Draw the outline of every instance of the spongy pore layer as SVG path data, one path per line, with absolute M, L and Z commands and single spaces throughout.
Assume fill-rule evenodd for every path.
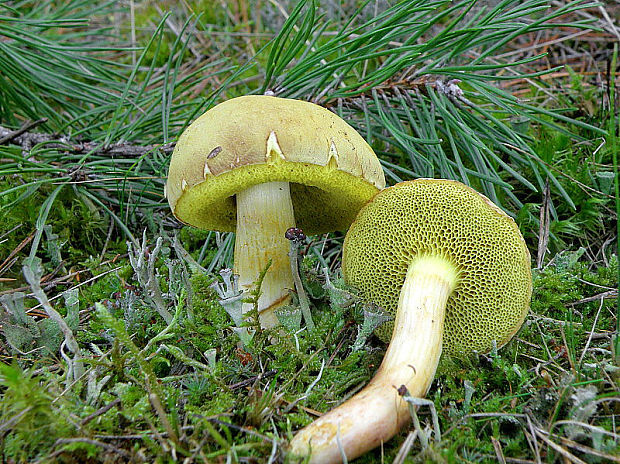
M 236 224 L 236 211 L 235 194 L 251 185 L 267 182 L 278 182 L 285 181 L 291 183 L 291 196 L 297 225 L 310 235 L 339 230 L 346 230 L 363 204 L 377 192 L 377 188 L 363 179 L 342 171 L 305 163 L 280 162 L 274 165 L 259 164 L 240 167 L 234 170 L 215 176 L 211 176 L 205 181 L 186 191 L 176 204 L 175 215 L 181 220 L 199 228 L 223 231 L 234 231 Z
M 380 306 L 392 314 L 396 313 L 400 292 L 409 264 L 420 256 L 438 256 L 452 264 L 458 274 L 458 282 L 447 303 L 443 343 L 443 354 L 452 355 L 490 351 L 495 344 L 499 347 L 508 342 L 521 325 L 529 308 L 532 289 L 530 256 L 521 234 L 513 220 L 485 197 L 465 185 L 455 181 L 428 179 L 421 179 L 401 183 L 380 192 L 372 201 L 362 208 L 346 237 L 343 250 L 343 272 L 347 283 L 359 289 L 365 299 Z M 378 328 L 377 334 L 387 342 L 391 336 L 393 324 L 388 323 Z

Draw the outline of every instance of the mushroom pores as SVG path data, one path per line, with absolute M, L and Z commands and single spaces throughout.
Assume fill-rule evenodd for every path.
M 409 265 L 418 257 L 427 256 L 441 257 L 453 265 L 458 273 L 458 283 L 447 303 L 443 347 L 443 352 L 448 356 L 476 352 L 488 352 L 495 346 L 499 347 L 507 343 L 519 328 L 528 312 L 532 289 L 530 256 L 516 223 L 488 199 L 462 183 L 448 180 L 420 179 L 401 183 L 380 192 L 359 212 L 346 237 L 343 249 L 343 273 L 347 283 L 359 289 L 363 298 L 378 305 L 394 316 L 397 309 L 400 291 Z M 394 324 L 389 322 L 376 329 L 377 336 L 389 342 Z

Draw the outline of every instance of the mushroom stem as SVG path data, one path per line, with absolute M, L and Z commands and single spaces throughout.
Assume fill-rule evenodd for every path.
M 295 226 L 295 222 L 289 184 L 285 182 L 270 182 L 249 187 L 236 195 L 237 211 L 237 220 L 235 250 L 235 271 L 239 276 L 239 285 L 241 290 L 252 290 L 260 274 L 267 266 L 270 259 L 271 264 L 263 280 L 258 305 L 261 327 L 271 328 L 279 324 L 274 312 L 279 306 L 288 303 L 290 296 L 289 290 L 294 288 L 294 284 L 288 256 L 289 242 L 285 237 L 286 229 Z M 252 304 L 244 304 L 243 310 L 244 314 L 252 309 Z
M 434 376 L 441 352 L 446 303 L 458 282 L 457 269 L 444 259 L 433 257 L 420 257 L 410 264 L 401 290 L 393 334 L 383 361 L 373 379 L 364 389 L 340 406 L 324 415 L 298 433 L 291 442 L 290 449 L 294 455 L 303 456 L 311 454 L 309 462 L 330 464 L 342 462 L 342 451 L 351 460 L 378 446 L 395 435 L 410 418 L 406 401 L 402 399 L 397 390 L 404 385 L 413 397 L 422 397 L 427 393 Z

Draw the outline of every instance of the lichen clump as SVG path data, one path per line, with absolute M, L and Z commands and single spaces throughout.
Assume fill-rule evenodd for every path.
M 487 352 L 506 343 L 521 325 L 529 308 L 532 288 L 530 256 L 519 230 L 513 220 L 483 196 L 459 182 L 443 180 L 422 179 L 405 182 L 384 190 L 362 209 L 347 235 L 343 250 L 343 271 L 348 284 L 358 288 L 365 299 L 378 305 L 393 315 L 397 309 L 400 291 L 409 265 L 419 256 L 437 256 L 454 265 L 458 275 L 458 283 L 447 304 L 443 346 L 444 354 L 453 355 L 474 351 Z M 387 342 L 391 336 L 393 324 L 388 322 L 377 329 L 377 335 Z

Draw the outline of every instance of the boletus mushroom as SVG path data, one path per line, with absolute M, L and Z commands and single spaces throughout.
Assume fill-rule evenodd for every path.
M 372 149 L 350 125 L 329 110 L 312 103 L 269 96 L 244 96 L 229 100 L 210 109 L 190 125 L 179 138 L 171 159 L 166 187 L 166 194 L 173 213 L 180 221 L 202 229 L 236 232 L 234 267 L 242 290 L 251 288 L 271 260 L 262 284 L 258 305 L 262 327 L 274 327 L 278 321 L 273 311 L 289 300 L 290 291 L 294 286 L 288 256 L 289 242 L 285 237 L 286 230 L 292 227 L 301 227 L 307 235 L 347 229 L 360 209 L 385 183 L 382 167 Z
M 532 289 L 530 255 L 518 228 L 514 221 L 487 198 L 461 183 L 447 180 L 421 179 L 400 183 L 377 194 L 360 212 L 345 237 L 342 268 L 346 282 L 359 289 L 363 298 L 378 305 L 395 317 L 393 323 L 379 327 L 377 334 L 385 340 L 391 339 L 383 361 L 371 382 L 359 393 L 302 430 L 292 440 L 290 448 L 293 455 L 310 456 L 310 463 L 340 463 L 342 451 L 351 460 L 389 440 L 410 418 L 407 403 L 399 394 L 404 385 L 412 397 L 424 397 L 431 385 L 441 353 L 456 355 L 472 352 L 488 352 L 507 343 L 520 327 L 528 310 Z

